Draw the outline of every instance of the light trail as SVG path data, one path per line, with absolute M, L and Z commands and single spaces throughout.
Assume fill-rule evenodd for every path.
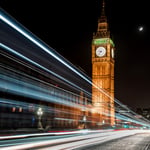
M 80 130 L 68 131 L 69 130 L 59 132 L 55 131 L 47 133 L 42 133 L 28 134 L 18 135 L 4 136 L 5 137 L 1 136 L 0 135 L 0 140 L 13 139 L 20 138 L 35 137 L 42 136 L 57 135 L 57 136 L 62 135 L 66 135 L 73 134 L 71 135 L 76 134 L 80 134 L 95 133 L 105 133 L 113 131 L 117 131 L 113 129 L 103 130 L 94 130 L 82 129 L 84 130 Z
M 42 49 L 46 52 L 52 56 L 57 60 L 63 64 L 72 71 L 78 75 L 83 79 L 88 82 L 88 83 L 92 85 L 98 89 L 104 94 L 111 99 L 114 100 L 110 95 L 105 92 L 107 91 L 105 91 L 93 83 L 91 81 L 76 70 L 63 60 L 51 51 L 53 49 L 48 47 L 47 46 L 40 42 L 40 40 L 37 40 L 37 36 L 36 39 L 33 35 L 32 37 L 31 34 L 27 33 L 28 32 L 24 30 L 20 27 L 7 18 L 2 12 L 0 15 L 0 19 L 2 19 L 2 21 L 3 21 L 11 27 L 17 31 L 31 41 Z
M 5 75 L 3 76 L 7 76 L 11 73 L 9 72 L 12 72 L 18 75 L 18 76 L 15 76 L 16 79 L 21 77 L 18 77 L 20 76 L 26 78 L 22 80 L 25 82 L 29 81 L 27 82 L 31 84 L 32 87 L 32 84 L 36 86 L 38 86 L 40 82 L 41 84 L 42 82 L 42 88 L 44 85 L 44 89 L 49 89 L 49 87 L 53 87 L 53 88 L 64 92 L 65 93 L 69 93 L 70 96 L 70 94 L 74 96 L 74 97 L 78 97 L 80 96 L 75 93 L 71 92 L 59 87 L 57 87 L 49 83 L 34 77 L 24 73 L 20 72 L 17 71 L 12 69 L 12 68 L 7 67 L 7 68 L 1 65 L 0 66 L 1 67 L 3 68 L 6 69 L 6 70 L 1 70 L 4 74 L 5 71 Z M 75 102 L 77 101 L 73 98 L 68 97 L 64 95 L 62 95 L 60 96 L 64 98 L 62 99 L 68 99 Z M 78 100 L 81 105 L 82 103 L 82 101 Z M 88 101 L 92 101 L 88 98 L 87 99 Z M 19 62 L 20 63 L 24 65 L 23 63 Z M 11 59 L 13 58 L 8 57 Z M 6 75 L 6 71 L 7 70 L 7 73 Z M 33 70 L 32 67 L 31 69 Z
M 51 49 L 38 40 L 38 39 L 30 34 L 26 31 L 24 30 L 12 21 L 9 19 L 2 13 L 1 18 L 4 22 L 10 26 L 24 36 L 38 46 L 46 52 L 52 56 L 57 60 L 63 64 L 67 67 L 72 71 L 76 73 L 78 75 L 83 79 L 89 83 L 91 85 L 95 87 L 101 92 L 111 99 L 112 100 L 114 100 L 114 98 L 109 95 L 105 90 L 99 87 L 95 84 L 90 81 L 92 80 L 90 80 L 84 76 L 76 70 L 63 60 L 51 51 L 52 49 L 51 47 Z M 82 89 L 81 89 L 82 91 L 86 92 L 88 91 L 86 91 Z M 60 77 L 57 73 L 57 78 L 58 76 Z M 79 86 L 78 88 L 80 89 Z M 47 69 L 46 67 L 45 69 Z M 72 86 L 72 83 L 71 84 Z
M 109 142 L 110 140 L 119 139 L 123 137 L 134 135 L 140 133 L 146 133 L 150 131 L 144 130 L 129 130 L 115 131 L 111 130 L 109 131 L 103 130 L 101 131 L 97 130 L 96 130 L 92 132 L 93 131 L 82 131 L 68 132 L 56 133 L 56 135 L 60 135 L 75 134 L 81 133 L 81 135 L 69 137 L 63 136 L 63 138 L 59 139 L 52 138 L 54 139 L 48 138 L 50 139 L 42 137 L 43 140 L 38 140 L 39 138 L 39 136 L 37 140 L 29 141 L 31 142 L 23 140 L 26 142 L 17 143 L 17 141 L 11 144 L 7 145 L 5 144 L 1 145 L 1 150 L 8 150 L 27 149 L 36 149 L 34 148 L 41 150 L 39 149 L 45 150 L 64 149 L 73 149 L 80 148 L 84 146 L 88 146 L 92 144 L 98 144 L 106 142 Z M 30 137 L 31 135 L 22 135 L 22 137 L 21 137 L 21 134 L 20 137 L 18 135 L 18 138 Z M 8 137 L 8 139 L 15 138 L 15 136 L 13 137 Z M 36 135 L 33 135 L 34 136 L 33 137 L 42 135 L 40 134 Z M 86 136 L 85 137 L 85 133 L 91 133 L 93 134 L 86 134 Z M 43 134 L 43 136 L 46 135 L 48 135 L 48 132 L 47 134 Z M 50 132 L 49 135 L 51 134 Z
M 89 93 L 83 89 L 73 83 L 59 75 L 44 67 L 37 63 L 26 57 L 12 49 L 13 48 L 8 47 L 5 45 L 1 43 L 0 42 L 0 47 L 1 47 L 10 52 L 20 57 L 26 61 L 27 61 L 44 70 L 49 73 L 62 80 L 68 83 L 70 84 L 68 85 L 71 85 L 77 88 L 77 89 L 81 89 L 80 90 L 85 92 L 86 94 L 87 92 L 89 96 L 91 94 Z
M 62 104 L 63 102 L 63 104 L 71 106 L 75 105 L 72 103 L 69 105 L 69 103 L 68 102 L 64 103 L 64 101 L 62 102 L 61 99 L 57 98 L 54 99 L 53 95 L 50 100 L 50 96 L 48 99 L 46 97 L 48 96 L 44 96 L 43 92 L 45 93 L 44 91 L 40 93 L 42 94 L 40 96 L 38 90 L 37 92 L 29 91 L 27 93 L 27 90 L 24 94 L 27 96 L 29 96 L 30 94 L 31 98 L 38 98 L 39 96 L 47 101 L 49 101 L 54 100 L 52 101 L 56 103 L 60 103 L 60 100 Z M 17 52 L 9 48 L 1 43 L 0 42 L 0 46 L 12 52 L 18 56 L 19 56 L 24 59 L 31 62 L 32 63 L 43 69 L 47 69 L 45 70 L 51 73 L 51 71 L 36 63 L 24 56 L 23 56 Z M 18 86 L 17 87 L 15 83 L 14 85 L 10 85 L 9 88 L 12 87 L 10 90 L 13 90 L 11 89 L 16 90 L 14 91 L 21 95 L 23 94 L 22 91 L 17 91 L 17 89 L 21 89 Z M 140 124 L 142 123 L 132 120 L 132 121 L 129 119 L 123 116 L 124 117 L 121 117 L 117 115 L 116 117 L 117 119 L 126 120 L 136 123 L 140 123 Z M 112 116 L 109 114 L 107 114 L 103 112 L 102 114 L 108 116 Z M 83 106 L 78 105 L 79 108 L 82 109 L 83 109 Z M 16 80 L 17 85 L 19 81 Z M 26 83 L 22 83 L 23 86 Z M 143 122 L 142 125 L 145 125 Z M 1 84 L 1 85 L 5 85 L 3 84 L 5 83 Z M 3 88 L 3 87 L 4 86 L 0 87 Z M 57 76 L 59 76 L 58 74 Z M 77 107 L 76 105 L 75 107 Z M 14 88 L 15 87 L 17 88 Z M 119 103 L 120 105 L 120 102 Z M 125 118 L 127 119 L 124 119 Z
M 28 32 L 27 34 L 27 31 L 23 30 L 22 28 L 15 24 L 11 21 L 1 12 L 0 17 L 0 19 L 10 26 L 11 27 L 20 33 L 28 39 L 38 46 L 50 55 L 52 56 L 57 60 L 63 64 L 68 68 L 74 72 L 82 78 L 91 84 L 92 84 L 92 82 L 86 78 L 80 73 L 76 70 L 63 60 L 51 51 L 52 48 L 47 47 L 47 46 L 40 42 L 40 40 L 37 40 L 37 36 L 36 39 L 33 35 L 32 37 L 30 33 L 30 36 Z
M 66 61 L 64 58 L 57 55 L 56 56 L 57 52 L 53 51 L 55 50 L 51 48 L 45 44 L 35 36 L 24 29 L 20 26 L 16 24 L 7 17 L 4 13 L 0 12 L 0 19 L 12 28 L 18 32 L 26 38 L 32 42 L 47 53 L 53 57 L 58 61 L 68 68 L 80 77 L 86 81 L 91 85 L 97 88 L 101 92 L 111 99 L 112 100 L 113 100 L 123 108 L 127 109 L 127 110 L 135 115 L 137 114 L 133 112 L 133 111 L 128 108 L 124 107 L 115 97 L 115 99 L 108 94 L 107 93 L 104 89 L 102 89 L 93 83 L 89 79 L 87 76 L 85 76 L 76 70 L 74 66 L 70 63 L 67 63 L 67 59 Z M 1 43 L 0 42 L 0 46 L 12 52 L 16 55 L 33 64 L 51 74 L 52 74 L 58 78 L 79 89 L 86 93 L 88 92 L 78 86 L 74 84 L 66 79 L 53 72 L 39 64 L 24 56 L 7 46 Z M 13 88 L 12 84 L 10 87 L 12 86 L 12 88 Z M 91 95 L 90 93 L 87 94 Z M 17 87 L 16 88 L 17 90 Z
M 0 80 L 1 82 L 0 87 L 1 91 L 4 91 L 5 89 L 5 83 L 7 83 L 7 90 L 10 94 L 11 93 L 17 94 L 21 96 L 22 95 L 28 97 L 33 98 L 37 100 L 43 99 L 44 101 L 57 103 L 60 104 L 64 104 L 64 105 L 78 108 L 82 109 L 83 108 L 82 106 L 66 100 L 64 96 L 64 98 L 62 97 L 57 96 L 59 95 L 54 95 L 49 92 L 51 91 L 41 88 L 37 87 L 37 86 L 20 81 L 10 78 L 6 76 L 5 75 L 5 80 L 0 74 Z M 20 88 L 23 86 L 27 87 L 24 89 Z

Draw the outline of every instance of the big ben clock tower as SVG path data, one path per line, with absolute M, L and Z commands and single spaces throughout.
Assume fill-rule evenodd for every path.
M 114 76 L 114 53 L 115 47 L 113 42 L 111 38 L 110 39 L 110 34 L 108 26 L 107 18 L 105 14 L 105 4 L 103 0 L 102 10 L 101 15 L 98 21 L 98 23 L 97 32 L 93 34 L 92 47 L 92 84 L 93 82 L 92 89 L 92 101 L 94 109 L 99 113 L 99 125 L 110 125 L 110 126 L 114 125 Z

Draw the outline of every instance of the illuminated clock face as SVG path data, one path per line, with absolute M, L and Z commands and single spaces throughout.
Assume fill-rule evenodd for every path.
M 101 57 L 105 55 L 106 53 L 106 49 L 103 47 L 98 47 L 96 50 L 96 55 L 99 57 Z
M 114 57 L 114 49 L 112 47 L 111 51 L 111 55 L 113 59 Z

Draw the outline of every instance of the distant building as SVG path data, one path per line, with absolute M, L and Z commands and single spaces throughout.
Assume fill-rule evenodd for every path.
M 150 108 L 138 108 L 136 109 L 136 113 L 137 113 L 147 119 L 150 120 Z

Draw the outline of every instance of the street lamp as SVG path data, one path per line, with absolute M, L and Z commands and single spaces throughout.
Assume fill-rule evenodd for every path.
M 105 124 L 105 120 L 102 120 L 102 124 L 104 125 Z
M 83 117 L 84 129 L 86 129 L 86 116 L 84 115 Z
M 43 129 L 42 122 L 41 123 L 41 118 L 43 114 L 42 108 L 40 107 L 39 107 L 37 112 L 38 118 L 38 129 Z
M 82 120 L 84 127 L 83 127 L 85 130 L 86 126 L 86 119 L 87 121 L 86 116 L 86 109 L 85 104 L 82 109 L 83 115 L 83 119 Z

